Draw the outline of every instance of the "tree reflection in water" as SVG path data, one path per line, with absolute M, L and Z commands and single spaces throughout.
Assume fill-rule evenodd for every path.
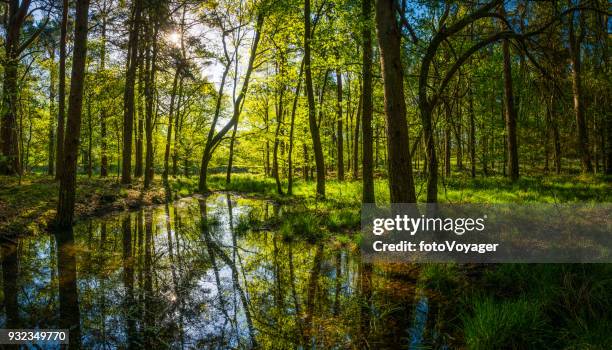
M 313 245 L 298 239 L 289 242 L 276 232 L 237 229 L 250 217 L 262 220 L 280 215 L 283 210 L 270 202 L 242 198 L 226 194 L 216 194 L 208 197 L 186 199 L 164 206 L 106 217 L 78 224 L 72 231 L 56 235 L 49 240 L 34 237 L 2 242 L 3 310 L 0 327 L 62 327 L 71 329 L 71 347 L 146 349 L 302 348 L 391 348 L 406 344 L 414 302 L 413 288 L 386 267 L 361 263 L 358 249 L 324 243 Z

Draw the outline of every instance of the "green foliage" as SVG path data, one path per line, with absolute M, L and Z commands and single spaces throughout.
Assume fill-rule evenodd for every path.
M 490 298 L 473 300 L 473 315 L 463 315 L 463 322 L 464 336 L 467 347 L 474 350 L 497 349 L 515 349 L 538 348 L 542 349 L 547 347 L 547 338 L 550 334 L 550 330 L 547 326 L 541 305 L 535 300 L 523 298 L 512 301 L 497 301 Z
M 280 234 L 287 240 L 302 239 L 311 242 L 315 242 L 322 239 L 325 235 L 320 225 L 320 219 L 317 215 L 310 212 L 290 212 L 284 214 L 282 217 L 282 223 L 279 230 Z

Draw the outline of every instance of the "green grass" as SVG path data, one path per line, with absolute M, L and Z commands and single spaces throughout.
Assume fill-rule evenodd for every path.
M 284 214 L 282 218 L 282 223 L 279 229 L 279 231 L 286 240 L 302 239 L 313 243 L 320 240 L 325 236 L 325 232 L 321 227 L 321 220 L 315 213 L 300 211 L 298 212 L 289 212 Z
M 551 330 L 546 321 L 543 310 L 537 300 L 522 298 L 515 300 L 496 300 L 486 297 L 481 299 L 477 299 L 472 302 L 473 314 L 464 316 L 463 326 L 465 343 L 468 349 L 478 350 L 499 349 L 545 349 Z

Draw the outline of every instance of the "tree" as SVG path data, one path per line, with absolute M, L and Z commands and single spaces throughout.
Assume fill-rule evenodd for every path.
M 362 0 L 362 29 L 363 51 L 362 57 L 363 69 L 362 73 L 363 77 L 363 82 L 361 98 L 362 104 L 362 129 L 363 135 L 362 168 L 363 186 L 362 203 L 375 203 L 373 171 L 373 142 L 372 119 L 373 110 L 372 91 L 372 40 L 371 35 L 372 19 L 371 21 L 372 5 L 371 0 Z
M 379 0 L 376 5 L 376 21 L 381 57 L 381 67 L 384 84 L 387 148 L 388 152 L 388 168 L 390 197 L 391 203 L 416 203 L 416 196 L 412 171 L 412 164 L 409 149 L 408 127 L 406 117 L 406 109 L 403 82 L 403 69 L 401 63 L 401 33 L 396 20 L 394 0 Z
M 58 109 L 57 134 L 56 169 L 56 180 L 60 180 L 64 169 L 63 163 L 64 159 L 64 143 L 65 121 L 65 107 L 66 95 L 65 91 L 66 83 L 66 49 L 67 41 L 68 19 L 68 9 L 69 5 L 68 0 L 63 0 L 62 5 L 62 17 L 60 26 L 59 61 L 59 75 L 58 98 Z
M 64 167 L 60 180 L 59 197 L 57 215 L 57 225 L 61 228 L 71 227 L 73 219 L 76 190 L 76 175 L 77 159 L 80 139 L 81 119 L 86 58 L 87 54 L 88 12 L 89 4 L 89 0 L 77 0 L 76 4 L 75 29 L 74 33 L 75 43 L 73 53 L 73 59 L 67 121 L 66 136 L 64 142 L 64 159 L 63 163 Z
M 5 29 L 6 35 L 4 40 L 5 52 L 5 57 L 3 63 L 4 72 L 3 87 L 3 96 L 0 125 L 0 132 L 1 150 L 3 159 L 0 159 L 0 174 L 9 175 L 14 175 L 21 174 L 21 168 L 19 156 L 19 150 L 17 118 L 18 83 L 18 71 L 21 55 L 38 36 L 45 27 L 46 22 L 24 42 L 21 41 L 21 35 L 22 29 L 30 8 L 31 0 L 8 0 L 7 21 Z
M 304 34 L 304 55 L 305 81 L 308 104 L 308 113 L 310 133 L 312 137 L 313 149 L 315 157 L 317 186 L 316 187 L 317 196 L 321 198 L 325 198 L 325 168 L 323 152 L 316 115 L 316 108 L 313 88 L 311 62 L 311 42 L 312 38 L 311 25 L 311 15 L 310 0 L 305 0 L 304 5 L 304 19 L 305 23 Z
M 592 173 L 593 169 L 589 147 L 588 127 L 585 116 L 583 96 L 581 46 L 586 34 L 585 24 L 585 17 L 586 15 L 584 11 L 574 11 L 569 18 L 569 39 L 570 59 L 572 66 L 572 85 L 573 103 L 577 129 L 577 137 L 578 151 L 580 155 L 581 166 L 583 173 Z M 579 29 L 577 34 L 575 27 L 576 15 L 578 13 Z
M 123 101 L 124 99 L 123 134 L 123 153 L 121 182 L 128 185 L 131 181 L 132 136 L 134 120 L 134 90 L 136 78 L 136 73 L 138 65 L 138 59 L 139 35 L 141 18 L 142 6 L 141 0 L 134 0 L 133 5 L 133 13 L 131 20 L 128 43 L 128 55 L 126 73 L 126 80 Z
M 502 39 L 503 61 L 504 91 L 504 111 L 506 130 L 506 139 L 508 166 L 508 175 L 511 181 L 516 181 L 519 177 L 519 169 L 517 135 L 517 115 L 514 100 L 510 51 L 509 45 L 510 45 L 509 39 Z M 502 7 L 502 15 L 504 15 L 503 6 Z
M 343 133 L 343 118 L 344 118 L 342 110 L 343 98 L 342 75 L 340 69 L 336 69 L 337 91 L 337 175 L 339 181 L 344 181 L 344 156 Z
M 233 105 L 233 112 L 231 118 L 222 129 L 215 133 L 215 129 L 219 118 L 223 88 L 225 81 L 231 62 L 226 51 L 226 58 L 227 64 L 223 76 L 221 84 L 215 114 L 208 135 L 202 158 L 200 169 L 200 175 L 198 188 L 200 192 L 204 192 L 208 191 L 207 181 L 208 167 L 213 154 L 216 148 L 230 129 L 238 122 L 240 116 L 241 108 L 240 108 L 248 90 L 250 78 L 253 70 L 262 29 L 264 22 L 264 13 L 262 8 L 258 10 L 255 28 L 255 33 L 252 44 L 248 63 L 240 92 Z

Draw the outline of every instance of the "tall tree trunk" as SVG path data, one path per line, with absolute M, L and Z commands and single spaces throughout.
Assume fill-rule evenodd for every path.
M 353 140 L 353 144 L 352 145 L 353 149 L 352 176 L 353 179 L 359 179 L 359 142 L 360 126 L 362 111 L 362 106 L 363 102 L 362 101 L 363 98 L 360 93 L 358 102 L 356 119 L 355 120 L 355 124 Z
M 124 93 L 123 137 L 122 170 L 121 182 L 125 184 L 131 183 L 132 142 L 132 138 L 134 121 L 134 95 L 135 97 L 134 88 L 136 79 L 136 75 L 138 63 L 138 51 L 139 31 L 141 19 L 141 0 L 135 0 L 133 4 L 133 13 L 128 42 L 128 59 L 126 73 L 126 79 Z
M 92 151 L 93 126 L 92 122 L 91 103 L 92 105 L 91 96 L 92 95 L 88 95 L 87 102 L 87 107 L 88 129 L 88 137 L 87 160 L 87 170 L 88 178 L 91 178 L 93 170 Z
M 344 181 L 344 156 L 343 133 L 343 111 L 342 113 L 343 96 L 342 77 L 340 69 L 336 69 L 337 89 L 337 170 L 338 174 L 337 175 L 339 181 Z
M 180 67 L 177 61 L 173 82 L 170 103 L 169 111 L 168 116 L 168 127 L 167 131 L 164 158 L 164 168 L 162 176 L 164 182 L 167 182 L 169 173 L 169 163 L 171 147 L 172 140 L 173 118 L 175 101 L 176 97 L 180 71 Z
M 108 177 L 108 170 L 107 141 L 106 106 L 102 106 L 100 113 L 100 133 L 101 143 L 100 166 L 100 177 Z M 100 71 L 104 74 L 105 70 L 106 54 L 106 42 L 107 16 L 106 12 L 102 17 L 101 35 L 102 39 L 102 44 L 100 62 Z
M 302 60 L 298 76 L 297 84 L 293 103 L 292 108 L 290 126 L 289 144 L 288 157 L 288 186 L 287 193 L 292 196 L 293 184 L 293 160 L 292 153 L 293 155 L 294 137 L 295 116 L 296 114 L 297 106 L 301 89 L 302 77 L 304 65 L 304 60 Z
M 279 115 L 277 112 L 276 121 L 277 125 L 276 126 L 274 143 L 273 154 L 273 161 L 272 174 L 275 180 L 276 185 L 277 189 L 277 193 L 283 195 L 282 185 L 280 180 L 279 167 L 278 156 L 279 140 L 279 136 L 282 123 L 282 111 Z
M 181 122 L 182 116 L 181 112 L 183 97 L 183 77 L 182 75 L 179 82 L 179 86 L 178 101 L 177 106 L 175 114 L 175 124 L 174 131 L 175 129 L 174 138 L 174 142 L 172 152 L 173 153 L 172 158 L 172 171 L 173 177 L 176 177 L 178 173 L 178 148 L 180 138 Z
M 517 134 L 517 117 L 514 100 L 513 93 L 511 62 L 509 43 L 508 39 L 502 40 L 503 60 L 504 90 L 505 120 L 506 133 L 507 161 L 507 173 L 511 181 L 516 181 L 519 177 L 518 145 Z
M 376 6 L 376 19 L 379 45 L 381 52 L 381 67 L 384 85 L 387 145 L 388 153 L 389 185 L 391 203 L 416 203 L 416 196 L 413 179 L 411 159 L 409 149 L 408 127 L 406 117 L 406 109 L 404 96 L 403 77 L 401 62 L 401 35 L 396 18 L 393 0 L 378 0 Z
M 136 138 L 135 143 L 135 165 L 134 176 L 138 178 L 143 176 L 144 168 L 143 163 L 144 156 L 143 158 L 144 149 L 143 144 L 144 140 L 145 102 L 142 100 L 145 95 L 146 75 L 148 71 L 145 73 L 145 53 L 147 49 L 143 42 L 140 48 L 138 70 L 138 96 L 136 100 L 137 106 Z
M 582 173 L 592 173 L 593 171 L 589 147 L 588 130 L 585 114 L 583 97 L 581 67 L 581 45 L 585 35 L 584 20 L 584 12 L 579 13 L 580 29 L 579 33 L 576 34 L 574 22 L 575 14 L 570 15 L 569 36 L 570 59 L 572 64 L 572 86 L 574 110 L 576 121 L 578 142 L 578 151 L 580 155 Z
M 51 61 L 50 74 L 49 97 L 50 107 L 49 142 L 48 153 L 48 165 L 47 174 L 53 176 L 55 173 L 55 150 L 56 146 L 55 135 L 55 127 L 56 113 L 55 109 L 56 91 L 55 85 L 56 83 L 55 56 L 55 44 L 50 49 L 50 57 Z
M 64 159 L 63 163 L 64 168 L 60 181 L 59 197 L 57 215 L 57 225 L 64 228 L 72 226 L 75 200 L 77 160 L 81 126 L 81 120 L 87 49 L 88 14 L 89 0 L 76 0 L 76 8 L 75 27 L 72 71 L 71 78 L 66 135 L 64 142 Z
M 158 43 L 157 43 L 159 27 L 156 25 L 150 38 L 151 49 L 148 54 L 150 55 L 150 60 L 148 64 L 148 73 L 145 84 L 145 97 L 146 101 L 145 122 L 146 146 L 144 176 L 145 177 L 144 184 L 145 188 L 149 188 L 153 180 L 154 175 L 153 158 L 153 124 L 155 97 L 155 91 L 157 63 Z
M 476 134 L 475 119 L 473 101 L 473 93 L 471 85 L 471 81 L 468 92 L 469 96 L 469 117 L 470 131 L 469 135 L 470 153 L 470 157 L 471 177 L 475 179 L 476 173 Z
M 456 143 L 456 166 L 458 171 L 463 171 L 463 151 L 462 128 L 462 117 L 460 99 L 458 95 L 458 88 L 455 93 L 456 107 L 456 118 L 451 121 L 453 121 L 452 125 L 454 126 L 454 131 Z
M 313 149 L 315 158 L 317 183 L 316 187 L 317 197 L 325 198 L 325 168 L 323 152 L 320 137 L 319 129 L 316 116 L 316 108 L 313 88 L 311 64 L 311 50 L 310 46 L 311 36 L 311 15 L 310 0 L 305 0 L 304 8 L 305 16 L 304 47 L 305 81 L 308 104 L 309 127 L 313 143 Z
M 362 94 L 362 117 L 363 142 L 362 151 L 362 203 L 375 203 L 373 169 L 374 171 L 373 146 L 373 130 L 372 126 L 373 108 L 373 103 L 372 96 L 373 92 L 372 81 L 372 29 L 373 25 L 372 20 L 372 0 L 362 0 L 362 19 L 363 25 L 362 32 L 363 48 L 362 61 L 363 65 L 362 70 L 363 79 Z
M 445 117 L 444 142 L 444 160 L 445 176 L 450 178 L 451 172 L 451 123 L 452 115 L 451 117 L 452 112 L 450 104 L 451 103 L 445 102 Z

